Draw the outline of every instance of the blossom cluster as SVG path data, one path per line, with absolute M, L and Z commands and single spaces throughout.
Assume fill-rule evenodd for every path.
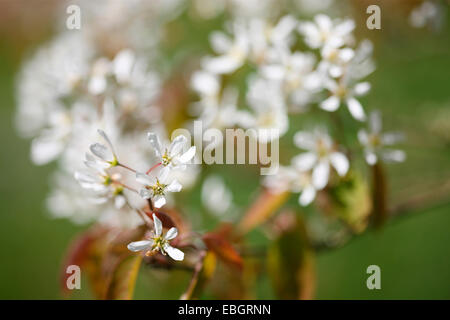
M 354 35 L 355 23 L 352 19 L 336 19 L 320 12 L 309 19 L 283 14 L 282 6 L 276 0 L 166 1 L 113 1 L 100 7 L 88 0 L 79 2 L 85 18 L 80 32 L 62 31 L 48 44 L 40 48 L 24 66 L 18 80 L 18 99 L 17 126 L 24 136 L 32 138 L 31 157 L 35 164 L 42 165 L 56 160 L 59 165 L 52 181 L 52 190 L 47 202 L 50 210 L 55 216 L 69 218 L 78 223 L 94 221 L 114 226 L 127 227 L 139 225 L 152 217 L 154 231 L 151 239 L 129 244 L 131 251 L 161 252 L 177 260 L 183 260 L 183 253 L 168 244 L 179 232 L 172 228 L 163 237 L 162 224 L 156 215 L 143 213 L 174 204 L 171 194 L 195 183 L 202 169 L 190 161 L 197 156 L 195 147 L 181 134 L 169 141 L 169 128 L 174 127 L 167 120 L 165 85 L 176 72 L 177 64 L 166 60 L 164 49 L 169 25 L 181 15 L 189 15 L 194 10 L 196 19 L 212 19 L 223 15 L 227 18 L 222 31 L 209 30 L 210 53 L 202 52 L 194 71 L 190 73 L 185 84 L 192 92 L 185 104 L 187 116 L 182 123 L 189 129 L 192 121 L 202 121 L 204 127 L 221 129 L 232 128 L 257 129 L 259 143 L 266 144 L 285 137 L 290 129 L 298 127 L 292 123 L 293 116 L 304 116 L 314 112 L 334 117 L 339 109 L 361 128 L 355 137 L 360 143 L 362 156 L 370 166 L 380 161 L 403 161 L 406 155 L 400 150 L 383 148 L 399 142 L 401 135 L 397 133 L 382 133 L 379 112 L 368 113 L 360 98 L 371 90 L 370 82 L 363 80 L 375 70 L 371 55 L 373 47 L 369 40 L 357 41 Z M 262 185 L 273 190 L 300 193 L 299 202 L 303 207 L 313 202 L 318 191 L 325 189 L 333 174 L 343 178 L 351 167 L 348 147 L 341 141 L 334 140 L 327 125 L 319 123 L 315 127 L 302 129 L 294 134 L 294 145 L 304 151 L 291 159 L 291 163 L 281 167 L 277 174 L 262 180 Z M 204 180 L 202 199 L 207 210 L 219 217 L 235 210 L 232 194 L 219 177 L 211 176 Z M 299 7 L 312 9 L 316 1 L 295 1 Z M 334 1 L 325 1 L 317 10 L 324 10 Z M 181 47 L 176 50 L 183 54 L 189 52 Z

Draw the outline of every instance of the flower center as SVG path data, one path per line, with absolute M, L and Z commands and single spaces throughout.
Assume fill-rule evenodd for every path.
M 319 139 L 317 142 L 317 153 L 319 157 L 319 158 L 323 158 L 327 156 L 328 152 L 328 149 L 326 144 L 324 140 L 323 139 Z
M 152 186 L 151 187 L 152 190 L 154 195 L 164 195 L 164 191 L 167 186 L 168 185 L 160 183 L 158 179 L 156 180 L 156 184 Z
M 380 135 L 375 134 L 371 134 L 369 137 L 369 142 L 372 146 L 376 147 L 381 145 L 381 140 L 379 136 Z
M 336 91 L 336 95 L 341 98 L 344 98 L 347 94 L 347 88 L 344 86 L 340 85 L 337 89 Z
M 162 165 L 166 166 L 170 164 L 172 159 L 169 155 L 168 151 L 166 148 L 164 155 L 162 157 L 162 162 L 161 160 Z

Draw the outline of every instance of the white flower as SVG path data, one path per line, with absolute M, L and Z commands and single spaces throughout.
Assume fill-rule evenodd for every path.
M 163 148 L 157 134 L 152 132 L 148 132 L 148 138 L 152 146 L 159 163 L 161 163 L 162 166 L 175 169 L 185 169 L 186 166 L 191 160 L 195 155 L 196 151 L 196 146 L 191 146 L 186 152 L 182 152 L 184 147 L 187 143 L 187 138 L 182 135 L 178 135 L 172 142 L 168 147 Z
M 412 26 L 416 28 L 422 28 L 429 24 L 434 24 L 439 26 L 440 23 L 442 23 L 442 14 L 440 11 L 441 7 L 437 2 L 427 1 L 423 1 L 421 5 L 417 7 L 412 10 L 409 17 L 409 21 Z
M 405 153 L 401 150 L 391 149 L 385 149 L 384 146 L 392 145 L 402 140 L 403 140 L 403 135 L 397 132 L 385 133 L 381 133 L 382 127 L 380 112 L 374 111 L 369 116 L 369 131 L 362 129 L 358 132 L 358 138 L 360 142 L 364 147 L 365 158 L 368 164 L 371 165 L 377 164 L 378 158 L 380 158 L 388 162 L 403 162 L 406 157 Z
M 324 69 L 330 75 L 334 78 L 341 77 L 344 73 L 348 64 L 355 55 L 355 51 L 353 49 L 346 47 L 340 48 L 336 48 L 332 46 L 325 46 L 321 51 L 322 61 L 320 62 L 319 69 Z
M 212 127 L 220 130 L 224 128 L 228 128 L 232 127 L 236 124 L 238 116 L 237 108 L 238 92 L 236 88 L 227 86 L 221 91 L 220 80 L 218 76 L 205 71 L 199 71 L 194 73 L 191 79 L 191 86 L 200 96 L 200 100 L 191 105 L 191 110 L 192 115 L 197 117 L 199 121 L 202 121 L 203 126 L 208 128 Z
M 259 78 L 251 79 L 250 86 L 247 96 L 247 100 L 252 112 L 242 111 L 239 114 L 239 122 L 242 127 L 254 129 L 258 130 L 258 140 L 263 143 L 266 143 L 279 138 L 287 132 L 289 124 L 287 113 L 282 93 L 279 85 L 275 82 L 266 80 Z
M 118 165 L 118 162 L 117 157 L 112 144 L 110 140 L 106 134 L 103 130 L 98 129 L 98 133 L 102 136 L 105 141 L 107 145 L 106 147 L 104 144 L 96 143 L 91 145 L 90 147 L 90 151 L 106 166 L 104 167 L 113 167 Z
M 327 15 L 319 14 L 314 17 L 314 22 L 301 22 L 298 28 L 299 32 L 305 36 L 305 41 L 307 45 L 314 49 L 329 46 L 337 48 L 349 42 L 351 38 L 351 33 L 355 27 L 355 23 L 351 20 L 337 21 L 332 21 Z
M 92 199 L 95 199 L 95 203 L 104 203 L 112 198 L 117 209 L 122 208 L 126 202 L 126 200 L 123 194 L 124 188 L 120 182 L 121 178 L 121 175 L 117 173 L 110 175 L 105 172 L 105 168 L 102 162 L 98 161 L 90 155 L 86 153 L 86 159 L 85 163 L 88 169 L 84 171 L 76 171 L 74 175 L 75 178 L 83 188 L 92 191 Z
M 279 50 L 278 61 L 266 65 L 261 68 L 262 75 L 268 79 L 281 82 L 285 94 L 289 96 L 290 101 L 296 109 L 301 110 L 312 100 L 312 96 L 321 88 L 322 80 L 318 72 L 314 71 L 315 59 L 314 55 L 305 53 L 297 52 L 292 53 L 287 49 Z
M 164 255 L 169 255 L 173 259 L 177 261 L 182 261 L 184 258 L 184 253 L 180 250 L 171 246 L 169 243 L 169 241 L 177 237 L 179 231 L 174 227 L 168 230 L 166 234 L 163 237 L 162 231 L 163 227 L 161 221 L 153 214 L 154 229 L 154 233 L 150 240 L 145 240 L 132 242 L 126 247 L 131 251 L 136 252 L 140 251 L 144 251 L 146 255 L 150 255 L 154 252 L 160 252 Z
M 250 54 L 249 59 L 255 64 L 259 65 L 267 62 L 278 54 L 277 51 L 288 48 L 292 42 L 291 32 L 296 28 L 298 21 L 290 15 L 288 15 L 281 18 L 276 25 L 274 25 L 264 19 L 253 19 L 249 21 L 248 34 L 250 46 Z
M 287 191 L 294 193 L 300 193 L 298 201 L 300 205 L 305 206 L 309 205 L 315 198 L 317 188 L 312 183 L 311 171 L 304 171 L 304 167 L 297 167 L 295 161 L 293 161 L 292 165 L 288 167 L 282 166 L 281 165 L 276 175 L 267 176 L 262 183 L 273 192 L 279 193 Z
M 328 79 L 325 83 L 325 87 L 330 91 L 331 95 L 326 99 L 320 103 L 320 108 L 327 111 L 332 112 L 337 110 L 343 101 L 345 102 L 349 111 L 354 118 L 360 121 L 364 121 L 366 117 L 363 107 L 360 103 L 355 97 L 365 95 L 370 89 L 370 84 L 367 82 L 362 82 L 358 83 L 351 88 L 348 85 L 344 79 L 338 82 L 334 80 Z
M 233 197 L 231 191 L 227 187 L 221 177 L 215 175 L 211 175 L 206 178 L 202 186 L 201 197 L 204 207 L 208 209 L 212 213 L 218 216 L 222 216 L 229 211 L 233 204 L 232 199 Z
M 91 72 L 91 76 L 88 83 L 88 89 L 91 94 L 96 95 L 104 93 L 107 87 L 107 77 L 111 72 L 111 62 L 107 58 L 103 57 L 95 61 L 92 68 Z
M 292 162 L 296 169 L 303 171 L 312 170 L 312 185 L 319 190 L 325 187 L 328 182 L 330 169 L 330 165 L 334 167 L 339 176 L 344 176 L 347 172 L 349 168 L 349 162 L 344 154 L 335 150 L 335 147 L 330 137 L 324 132 L 320 130 L 315 130 L 314 133 L 304 132 L 301 131 L 296 133 L 294 137 L 294 143 L 298 147 L 309 151 L 304 153 L 303 153 L 293 158 Z
M 234 23 L 233 26 L 233 30 L 234 40 L 230 39 L 228 36 L 221 32 L 213 32 L 211 36 L 211 44 L 214 50 L 220 55 L 216 57 L 209 57 L 205 58 L 202 64 L 204 69 L 214 74 L 228 74 L 233 72 L 243 65 L 247 57 L 249 49 L 249 41 L 247 31 L 242 24 Z
M 161 167 L 153 170 L 148 174 L 138 172 L 136 175 L 136 180 L 145 186 L 140 191 L 141 197 L 145 199 L 153 199 L 155 208 L 160 208 L 166 204 L 165 196 L 167 192 L 177 192 L 181 191 L 182 187 L 180 183 L 175 179 L 174 179 L 169 182 L 169 169 L 166 167 Z

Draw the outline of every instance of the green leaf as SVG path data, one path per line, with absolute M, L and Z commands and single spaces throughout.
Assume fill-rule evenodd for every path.
M 372 208 L 372 203 L 369 186 L 366 182 L 359 174 L 354 171 L 351 171 L 335 185 L 329 187 L 320 193 L 320 197 L 318 203 L 320 208 L 329 215 L 338 217 L 350 227 L 355 232 L 361 232 L 366 228 Z

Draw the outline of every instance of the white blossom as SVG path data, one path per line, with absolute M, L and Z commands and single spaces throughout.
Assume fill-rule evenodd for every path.
M 322 189 L 327 185 L 330 173 L 330 166 L 334 167 L 339 176 L 344 176 L 347 172 L 349 168 L 349 162 L 347 158 L 343 153 L 336 150 L 336 148 L 331 139 L 324 131 L 317 129 L 312 133 L 300 131 L 295 134 L 294 139 L 295 146 L 308 151 L 293 158 L 292 161 L 293 165 L 300 171 L 305 171 L 312 170 L 312 185 L 317 189 Z
M 337 48 L 352 41 L 351 33 L 355 27 L 354 21 L 348 19 L 341 21 L 336 20 L 334 21 L 328 16 L 324 14 L 319 14 L 314 17 L 314 22 L 301 22 L 298 28 L 299 32 L 304 35 L 306 44 L 314 49 L 318 48 L 322 48 L 326 46 Z
M 207 177 L 203 183 L 202 187 L 201 196 L 203 206 L 209 211 L 217 216 L 222 216 L 228 212 L 232 208 L 233 204 L 233 197 L 231 192 L 225 184 L 224 180 L 220 177 L 216 175 L 212 175 Z
M 98 135 L 99 133 L 106 143 L 106 145 L 99 143 L 92 144 L 89 148 L 93 155 L 94 155 L 102 162 L 105 167 L 113 167 L 118 164 L 118 160 L 112 144 L 109 138 L 106 133 L 102 130 L 98 129 Z
M 397 132 L 381 133 L 382 125 L 380 113 L 378 111 L 374 111 L 369 116 L 369 131 L 362 129 L 358 132 L 358 138 L 360 142 L 364 147 L 364 151 L 366 162 L 370 165 L 376 164 L 379 158 L 388 162 L 403 162 L 407 155 L 401 150 L 385 148 L 385 146 L 389 146 L 397 143 L 403 140 L 403 134 Z
M 214 74 L 228 74 L 233 72 L 243 65 L 247 57 L 249 50 L 249 40 L 246 28 L 242 24 L 235 22 L 233 25 L 233 35 L 234 39 L 232 39 L 222 32 L 213 32 L 211 36 L 211 44 L 215 52 L 219 53 L 219 56 L 205 58 L 202 64 L 204 69 Z
M 169 243 L 169 241 L 177 237 L 178 233 L 177 228 L 173 227 L 167 231 L 167 233 L 163 236 L 163 228 L 162 223 L 157 216 L 153 213 L 153 217 L 154 227 L 153 236 L 148 240 L 144 240 L 132 242 L 127 246 L 129 250 L 134 252 L 143 251 L 148 255 L 149 255 L 155 252 L 160 252 L 164 255 L 169 255 L 173 259 L 177 261 L 182 261 L 184 258 L 184 253 L 180 250 L 171 246 Z
M 239 122 L 242 127 L 258 130 L 257 137 L 260 142 L 266 143 L 279 138 L 287 132 L 289 126 L 286 108 L 282 93 L 280 87 L 276 83 L 259 78 L 255 78 L 250 81 L 250 88 L 247 95 L 247 99 L 251 111 L 242 111 L 239 115 Z
M 360 102 L 355 98 L 364 95 L 369 92 L 371 85 L 367 82 L 360 82 L 351 87 L 346 83 L 345 79 L 338 81 L 328 79 L 325 83 L 325 87 L 329 90 L 330 96 L 319 104 L 321 109 L 331 112 L 338 110 L 343 101 L 346 105 L 352 117 L 360 121 L 364 121 L 366 117 L 364 110 Z
M 166 167 L 159 167 L 152 171 L 148 174 L 138 172 L 136 175 L 136 180 L 145 186 L 139 191 L 142 198 L 147 199 L 152 199 L 156 208 L 160 208 L 166 204 L 166 194 L 169 192 L 178 192 L 182 190 L 182 185 L 175 179 L 170 179 L 169 173 L 169 169 Z
M 299 167 L 294 159 L 293 163 L 289 166 L 282 166 L 281 165 L 276 175 L 267 176 L 262 183 L 273 192 L 279 193 L 289 191 L 293 193 L 299 193 L 298 203 L 302 206 L 307 206 L 314 200 L 318 189 L 313 185 L 310 171 L 305 171 L 302 166 Z
M 186 137 L 182 135 L 178 135 L 172 142 L 169 146 L 163 148 L 161 143 L 157 134 L 153 132 L 149 132 L 147 136 L 154 151 L 157 158 L 158 163 L 161 163 L 162 166 L 167 167 L 173 169 L 185 169 L 187 164 L 192 160 L 195 155 L 196 151 L 196 146 L 191 146 L 187 151 L 183 152 L 183 148 L 187 145 L 188 142 Z

